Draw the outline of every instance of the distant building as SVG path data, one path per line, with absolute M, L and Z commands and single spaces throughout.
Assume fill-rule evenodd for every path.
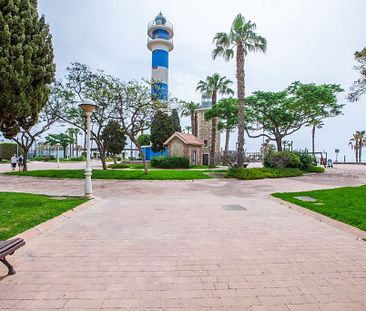
M 168 156 L 184 157 L 188 158 L 190 162 L 190 165 L 202 165 L 202 148 L 205 143 L 194 135 L 179 132 L 175 132 L 172 136 L 168 138 L 164 145 L 166 145 L 168 149 Z
M 210 150 L 211 146 L 211 141 L 212 121 L 206 121 L 204 117 L 204 113 L 209 109 L 210 109 L 212 105 L 210 96 L 204 93 L 201 98 L 201 103 L 200 108 L 196 110 L 196 116 L 195 120 L 196 124 L 197 137 L 204 142 L 202 150 L 202 160 L 201 158 L 202 165 L 209 165 Z M 216 130 L 215 159 L 216 164 L 220 163 L 221 150 L 220 137 L 220 131 Z

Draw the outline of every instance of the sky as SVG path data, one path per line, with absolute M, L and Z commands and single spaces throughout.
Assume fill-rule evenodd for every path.
M 257 33 L 265 37 L 268 42 L 267 54 L 250 54 L 246 61 L 246 95 L 256 90 L 275 91 L 284 89 L 293 81 L 340 84 L 347 92 L 354 80 L 358 79 L 358 72 L 353 69 L 355 63 L 353 54 L 366 46 L 366 0 L 360 0 L 228 0 L 224 1 L 212 0 L 157 0 L 153 1 L 143 0 L 126 1 L 120 0 L 65 0 L 61 1 L 39 0 L 39 12 L 45 15 L 53 36 L 53 40 L 57 70 L 57 79 L 62 79 L 67 66 L 76 61 L 87 64 L 94 69 L 102 69 L 124 81 L 151 77 L 151 52 L 146 48 L 147 32 L 147 24 L 161 11 L 174 26 L 174 50 L 170 53 L 169 76 L 169 91 L 171 95 L 187 101 L 200 101 L 200 94 L 195 91 L 197 82 L 216 72 L 229 78 L 234 82 L 233 86 L 236 90 L 235 62 L 226 62 L 222 59 L 212 60 L 211 55 L 213 48 L 212 39 L 217 32 L 228 31 L 235 16 L 239 13 L 257 24 Z M 316 133 L 316 149 L 320 151 L 328 151 L 329 157 L 335 159 L 334 149 L 340 149 L 339 159 L 354 160 L 354 153 L 347 144 L 354 131 L 366 129 L 366 95 L 357 103 L 346 102 L 346 92 L 339 95 L 339 102 L 346 104 L 342 116 L 325 120 L 325 126 Z M 311 148 L 311 128 L 304 128 L 286 139 L 294 141 L 294 149 Z M 258 151 L 262 140 L 246 138 L 246 150 L 251 152 Z M 237 134 L 233 132 L 230 146 L 234 149 Z M 189 119 L 181 119 L 182 126 L 189 125 Z M 222 136 L 221 144 L 223 148 L 224 142 Z

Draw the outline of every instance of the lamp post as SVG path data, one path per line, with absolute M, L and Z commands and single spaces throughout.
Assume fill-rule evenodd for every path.
M 92 183 L 91 179 L 92 173 L 91 163 L 90 136 L 90 129 L 91 117 L 93 112 L 96 108 L 97 107 L 94 103 L 94 102 L 88 100 L 84 100 L 78 107 L 82 108 L 85 114 L 86 118 L 86 146 L 87 152 L 86 159 L 85 180 L 85 192 L 84 197 L 88 199 L 92 199 L 93 198 L 92 191 Z
M 59 149 L 60 145 L 58 142 L 55 146 L 57 147 L 57 168 L 59 168 Z

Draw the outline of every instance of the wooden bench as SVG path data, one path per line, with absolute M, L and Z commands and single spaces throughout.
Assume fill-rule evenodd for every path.
M 8 269 L 8 275 L 12 275 L 16 273 L 16 272 L 11 264 L 6 260 L 6 256 L 11 255 L 18 249 L 23 246 L 25 245 L 25 241 L 20 238 L 17 238 L 13 239 L 4 241 L 0 241 L 0 260 Z

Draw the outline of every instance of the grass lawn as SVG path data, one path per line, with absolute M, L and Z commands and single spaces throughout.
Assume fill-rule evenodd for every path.
M 0 192 L 0 240 L 4 240 L 16 235 L 41 223 L 57 216 L 64 212 L 73 208 L 85 202 L 87 200 L 80 198 L 72 198 L 56 199 L 45 195 L 41 195 L 18 193 Z
M 362 230 L 366 231 L 366 186 L 362 186 L 358 187 L 346 187 L 333 189 L 290 193 L 274 193 L 273 196 L 298 205 L 337 220 L 356 227 Z M 299 196 L 308 196 L 316 199 L 316 202 L 306 202 L 296 199 Z
M 181 180 L 204 179 L 211 178 L 206 174 L 212 171 L 208 170 L 204 171 L 186 170 L 159 170 L 149 170 L 148 175 L 145 175 L 143 170 L 93 170 L 92 179 L 110 179 L 133 180 Z M 14 175 L 38 177 L 61 178 L 84 178 L 84 170 L 36 170 L 38 171 L 18 172 L 9 172 L 4 174 L 10 175 Z

